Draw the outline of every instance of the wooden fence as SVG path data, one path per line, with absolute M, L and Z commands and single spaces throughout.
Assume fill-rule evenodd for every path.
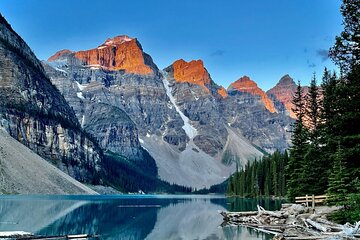
M 329 196 L 323 195 L 316 196 L 314 195 L 305 195 L 307 196 L 295 197 L 295 202 L 298 203 L 306 203 L 306 206 L 309 207 L 309 203 L 311 203 L 312 210 L 313 209 L 315 209 L 315 203 L 321 203 L 325 201 L 328 197 Z

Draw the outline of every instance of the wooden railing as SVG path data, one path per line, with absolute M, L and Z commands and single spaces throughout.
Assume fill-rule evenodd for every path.
M 307 196 L 295 197 L 295 202 L 298 203 L 306 203 L 306 206 L 309 207 L 309 203 L 311 203 L 312 210 L 313 209 L 315 209 L 315 203 L 321 203 L 325 201 L 328 197 L 329 196 L 323 195 L 316 196 L 314 195 L 305 195 Z

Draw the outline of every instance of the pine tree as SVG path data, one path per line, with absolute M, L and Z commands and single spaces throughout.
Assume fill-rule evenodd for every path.
M 336 37 L 336 41 L 334 45 L 330 51 L 330 55 L 334 61 L 345 73 L 350 72 L 354 65 L 359 65 L 360 63 L 360 16 L 359 12 L 360 0 L 343 0 L 343 3 L 341 7 L 341 12 L 343 16 L 343 21 L 344 29 L 340 35 Z
M 307 189 L 307 194 L 322 194 L 326 191 L 328 177 L 327 166 L 328 166 L 327 159 L 322 156 L 320 146 L 320 138 L 321 130 L 320 126 L 321 108 L 320 92 L 316 82 L 316 78 L 315 73 L 310 83 L 309 91 L 306 97 L 306 124 L 308 128 L 308 137 L 309 143 L 307 149 L 307 151 L 304 156 L 304 163 L 302 166 L 301 177 L 303 184 L 304 189 Z
M 309 129 L 309 138 L 312 144 L 316 146 L 318 145 L 318 128 L 320 120 L 320 107 L 321 103 L 320 98 L 319 89 L 317 85 L 316 78 L 315 74 L 314 74 L 310 84 L 309 90 L 306 97 L 306 110 L 305 108 L 307 118 L 306 120 L 306 124 Z
M 360 127 L 358 123 L 360 120 L 360 28 L 359 23 L 360 19 L 359 8 L 360 0 L 344 0 L 341 9 L 342 14 L 344 18 L 343 22 L 344 28 L 343 32 L 337 38 L 334 46 L 331 50 L 331 56 L 334 62 L 342 68 L 344 72 L 342 76 L 337 80 L 331 105 L 333 110 L 333 114 L 327 123 L 328 132 L 330 132 L 329 144 L 328 149 L 331 149 L 338 141 L 344 150 L 343 159 L 344 164 L 353 177 L 358 176 L 360 172 Z M 331 152 L 328 154 L 331 156 Z
M 226 194 L 232 196 L 230 195 L 234 195 L 234 185 L 235 187 L 233 176 L 230 176 L 229 179 L 227 189 Z
M 295 196 L 298 195 L 306 194 L 303 187 L 302 170 L 303 170 L 304 158 L 308 146 L 307 141 L 307 137 L 308 135 L 307 130 L 304 125 L 305 109 L 305 103 L 303 95 L 303 89 L 298 81 L 298 86 L 292 101 L 294 108 L 292 109 L 296 116 L 295 124 L 293 124 L 292 137 L 292 146 L 290 149 L 290 157 L 288 163 L 286 167 L 287 179 L 287 191 L 289 199 L 294 199 Z
M 329 185 L 327 190 L 327 194 L 329 195 L 328 203 L 333 204 L 339 205 L 343 205 L 346 199 L 346 194 L 348 194 L 349 184 L 348 185 L 349 179 L 349 175 L 345 166 L 343 162 L 343 155 L 344 153 L 339 144 L 339 147 L 334 157 L 335 157 L 332 170 L 331 173 L 329 177 Z
M 280 165 L 280 169 L 279 174 L 281 181 L 280 180 L 281 191 L 280 196 L 285 196 L 287 191 L 286 190 L 287 181 L 285 172 L 285 168 L 288 163 L 289 158 L 288 155 L 287 151 L 285 150 L 284 154 L 282 158 L 282 163 Z
M 279 186 L 279 182 L 278 175 L 279 171 L 278 166 L 280 160 L 279 158 L 279 154 L 277 151 L 273 154 L 271 164 L 271 172 L 273 181 L 272 182 L 272 186 L 274 195 L 278 196 L 280 195 Z

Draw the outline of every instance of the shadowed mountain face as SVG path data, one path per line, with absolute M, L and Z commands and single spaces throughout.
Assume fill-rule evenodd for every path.
M 91 133 L 99 143 L 102 149 L 111 151 L 124 156 L 131 161 L 141 162 L 144 158 L 142 148 L 146 149 L 155 160 L 160 178 L 170 182 L 199 188 L 221 182 L 235 170 L 236 163 L 244 164 L 248 161 L 262 156 L 261 148 L 267 151 L 283 150 L 288 147 L 290 137 L 288 131 L 292 120 L 276 109 L 273 101 L 249 78 L 243 78 L 232 84 L 228 91 L 214 82 L 201 60 L 185 61 L 181 59 L 160 72 L 149 55 L 144 53 L 139 42 L 135 39 L 125 36 L 119 36 L 107 40 L 97 48 L 78 52 L 67 50 L 60 51 L 43 63 L 44 67 L 52 82 L 58 88 L 75 112 L 78 120 L 87 132 Z
M 77 180 L 91 182 L 97 181 L 97 175 L 101 165 L 100 150 L 93 141 L 90 140 L 87 135 L 82 132 L 79 124 L 74 112 L 56 87 L 52 85 L 43 68 L 40 62 L 35 56 L 31 50 L 21 38 L 11 27 L 0 14 L 0 126 L 13 137 L 34 151 L 41 156 L 54 164 Z

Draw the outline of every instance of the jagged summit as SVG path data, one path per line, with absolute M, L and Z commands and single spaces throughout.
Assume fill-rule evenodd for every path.
M 249 93 L 253 95 L 260 96 L 263 103 L 266 108 L 272 113 L 277 112 L 275 108 L 274 104 L 272 101 L 266 94 L 263 90 L 259 88 L 257 84 L 247 76 L 244 76 L 239 79 L 230 85 L 229 89 L 235 89 L 241 92 L 244 92 Z
M 205 91 L 209 94 L 216 96 L 219 98 L 226 98 L 228 95 L 226 89 L 223 87 L 218 85 L 212 80 L 210 75 L 206 68 L 205 69 L 204 63 L 201 59 L 197 60 L 192 60 L 188 62 L 183 59 L 179 59 L 172 64 L 168 67 L 163 70 L 169 73 L 172 78 L 178 83 L 188 83 L 202 86 Z
M 286 73 L 279 81 L 276 85 L 276 86 L 267 91 L 268 94 L 274 96 L 284 105 L 290 116 L 290 117 L 295 118 L 295 114 L 292 110 L 293 105 L 292 102 L 293 94 L 295 93 L 297 86 L 293 79 L 287 74 Z
M 276 85 L 296 85 L 295 81 L 287 74 L 285 74 L 279 81 Z
M 72 51 L 67 49 L 62 49 L 64 50 L 61 50 L 57 52 L 53 55 L 50 57 L 49 57 L 47 61 L 50 62 L 55 61 L 59 59 L 72 53 L 73 53 Z
M 186 60 L 181 59 L 176 61 L 172 64 L 174 72 L 174 79 L 178 82 L 188 82 L 194 84 L 204 85 L 208 85 L 211 83 L 211 79 L 209 74 L 205 67 L 204 68 L 204 64 L 202 60 L 193 60 L 189 62 L 184 61 Z
M 92 49 L 75 52 L 71 52 L 70 50 L 61 50 L 48 59 L 49 62 L 67 59 L 72 59 L 84 66 L 95 68 L 102 68 L 107 70 L 116 71 L 121 70 L 127 73 L 142 75 L 147 75 L 156 73 L 157 69 L 150 56 L 143 52 L 141 45 L 136 38 L 132 38 L 126 35 L 121 35 L 111 38 L 109 38 L 102 44 L 96 48 Z
M 235 88 L 239 90 L 248 89 L 253 89 L 258 88 L 258 87 L 255 81 L 251 80 L 248 76 L 244 75 L 244 76 L 240 78 L 229 86 Z
M 108 38 L 102 45 L 99 46 L 114 46 L 122 44 L 126 42 L 132 41 L 133 40 L 137 40 L 134 38 L 132 38 L 126 35 L 118 35 L 120 36 L 116 36 L 112 38 Z

